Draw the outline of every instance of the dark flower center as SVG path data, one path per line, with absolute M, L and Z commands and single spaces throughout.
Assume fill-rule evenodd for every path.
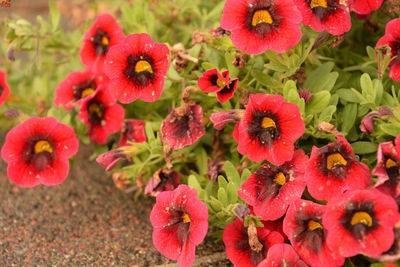
M 35 167 L 35 169 L 37 173 L 42 171 L 45 170 L 51 161 L 53 154 L 53 148 L 49 140 L 39 138 L 35 140 L 37 141 L 29 142 L 28 147 L 30 146 L 29 151 L 26 152 L 27 159 L 26 157 L 27 162 L 32 162 Z
M 80 99 L 82 99 L 94 93 L 97 87 L 93 81 L 94 80 L 88 80 L 88 81 L 80 83 L 74 86 L 73 85 L 73 90 L 74 98 L 76 101 Z
M 110 37 L 109 39 L 109 34 L 102 30 L 103 29 L 98 28 L 96 31 L 96 34 L 92 37 L 90 39 L 93 44 L 95 49 L 95 53 L 99 56 L 105 56 L 108 51 L 109 47 Z
M 400 177 L 399 172 L 399 166 L 396 160 L 394 160 L 390 158 L 388 158 L 387 160 L 386 158 L 385 166 L 386 172 L 389 178 L 388 182 L 393 185 L 397 184 Z
M 218 87 L 223 88 L 226 86 L 226 82 L 222 80 L 218 77 L 219 76 L 215 74 L 215 75 L 210 76 L 210 80 L 209 80 L 212 85 L 213 83 L 213 85 Z
M 345 206 L 345 214 L 341 217 L 340 221 L 344 228 L 348 231 L 353 235 L 355 239 L 359 240 L 363 240 L 368 232 L 376 228 L 380 224 L 376 221 L 374 210 L 375 204 L 370 201 L 352 201 Z
M 230 81 L 229 84 L 226 84 L 224 81 L 225 85 L 222 90 L 219 91 L 219 94 L 229 94 L 233 90 L 235 86 L 235 82 Z
M 101 104 L 94 102 L 88 104 L 88 108 L 89 118 L 90 123 L 95 124 L 101 124 L 101 123 L 103 119 L 104 112 L 104 108 Z
M 351 152 L 346 146 L 346 145 L 341 142 L 337 143 L 333 143 L 326 146 L 320 149 L 319 148 L 318 157 L 320 161 L 318 164 L 320 171 L 324 172 L 328 177 L 340 179 L 345 179 L 347 176 L 347 170 L 354 164 L 353 161 L 354 157 Z
M 156 71 L 154 68 L 153 59 L 146 55 L 141 55 L 137 56 L 129 55 L 127 59 L 127 65 L 123 73 L 128 79 L 132 81 L 138 86 L 146 87 L 150 82 L 151 84 L 155 76 Z
M 190 227 L 191 220 L 190 218 L 190 214 L 185 211 L 181 208 L 176 206 L 169 207 L 170 211 L 170 215 L 169 220 L 164 230 L 172 234 L 178 241 L 180 245 L 182 245 L 186 244 L 186 241 L 190 233 L 189 231 Z
M 337 0 L 307 0 L 309 6 L 314 14 L 322 21 L 326 20 L 330 16 L 334 16 L 337 9 L 342 7 L 340 7 L 340 5 Z
M 0 96 L 1 96 L 4 90 L 3 86 L 1 84 L 0 86 Z
M 38 154 L 42 152 L 47 152 L 51 154 L 52 152 L 53 154 L 53 150 L 51 146 L 48 141 L 44 140 L 40 140 L 36 142 L 34 146 L 34 154 Z
M 249 238 L 247 230 L 247 228 L 243 227 L 242 226 L 241 233 L 241 239 L 236 242 L 236 249 L 240 250 L 245 252 L 248 251 L 250 258 L 251 263 L 256 266 L 262 261 L 265 259 L 266 255 L 266 250 L 264 242 L 261 240 L 258 241 L 262 244 L 262 249 L 259 251 L 252 250 L 249 243 Z
M 319 254 L 325 241 L 326 236 L 326 232 L 322 224 L 321 225 L 322 212 L 318 211 L 308 211 L 300 210 L 295 214 L 295 219 L 296 225 L 294 229 L 293 236 L 296 243 L 299 243 L 300 246 L 305 246 L 309 250 L 315 253 Z
M 267 201 L 275 197 L 279 194 L 280 190 L 287 180 L 286 175 L 281 171 L 267 164 L 260 167 L 255 173 L 255 177 L 257 181 L 256 188 L 256 197 L 258 201 Z
M 249 136 L 253 139 L 258 139 L 261 145 L 271 147 L 273 142 L 280 137 L 279 134 L 279 125 L 276 118 L 271 112 L 267 111 L 259 111 L 255 110 L 257 111 L 253 111 L 252 117 L 252 121 L 250 123 L 248 127 L 248 132 Z
M 251 24 L 252 26 L 256 26 L 262 23 L 272 24 L 273 22 L 271 15 L 268 10 L 261 9 L 254 12 L 253 15 Z

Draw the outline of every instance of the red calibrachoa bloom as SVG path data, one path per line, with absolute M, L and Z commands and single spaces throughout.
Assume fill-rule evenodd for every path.
M 7 98 L 10 94 L 10 89 L 6 81 L 6 74 L 4 71 L 0 71 L 0 107 L 5 102 Z
M 296 104 L 285 102 L 283 97 L 279 95 L 254 94 L 249 96 L 249 101 L 243 117 L 234 133 L 235 138 L 238 142 L 238 149 L 239 153 L 246 155 L 250 160 L 258 162 L 266 159 L 275 165 L 280 165 L 292 159 L 294 151 L 294 142 L 304 133 L 305 127 L 304 123 L 301 117 L 300 110 Z
M 296 150 L 292 160 L 287 162 L 280 166 L 274 167 L 268 164 L 263 165 L 245 181 L 238 191 L 238 195 L 248 204 L 252 206 L 256 216 L 261 216 L 263 220 L 276 220 L 284 215 L 290 203 L 296 199 L 300 198 L 304 190 L 306 185 L 303 179 L 304 172 L 308 159 L 303 150 Z
M 234 222 L 226 226 L 223 233 L 223 241 L 225 245 L 226 251 L 227 256 L 231 262 L 235 265 L 239 267 L 249 267 L 256 266 L 262 261 L 266 258 L 269 248 L 275 244 L 283 243 L 284 241 L 282 235 L 275 231 L 271 231 L 265 227 L 257 227 L 257 237 L 262 246 L 262 247 L 259 251 L 252 249 L 249 240 L 248 227 L 245 227 L 243 222 L 238 217 Z
M 110 86 L 116 97 L 121 103 L 130 103 L 134 101 L 138 98 L 146 102 L 154 102 L 161 96 L 164 84 L 164 78 L 169 66 L 169 48 L 164 44 L 159 44 L 154 42 L 148 34 L 131 34 L 124 39 L 120 44 L 111 48 L 107 56 L 105 63 L 105 73 L 110 77 Z
M 276 52 L 283 52 L 287 51 L 301 40 L 301 30 L 299 24 L 302 20 L 302 16 L 295 6 L 292 0 L 227 0 L 225 4 L 221 21 L 221 27 L 226 30 L 230 30 L 233 44 L 241 51 L 251 54 L 259 54 L 264 52 L 269 49 Z
M 89 126 L 88 133 L 92 142 L 103 144 L 106 142 L 109 134 L 117 132 L 121 129 L 125 111 L 121 105 L 117 104 L 114 97 L 106 86 L 99 86 L 95 93 L 85 98 L 81 105 L 79 117 L 85 124 Z
M 400 259 L 400 222 L 399 222 L 395 225 L 394 229 L 394 233 L 395 237 L 392 245 L 389 250 L 386 251 L 380 255 L 376 257 L 375 257 L 378 261 L 383 262 L 394 262 Z
M 371 12 L 380 8 L 384 0 L 352 0 L 351 6 L 351 10 L 359 14 L 368 14 Z
M 307 26 L 318 32 L 325 30 L 333 35 L 340 35 L 347 32 L 351 29 L 351 18 L 349 9 L 347 1 L 335 0 L 294 0 L 294 2 L 300 11 L 303 18 L 302 23 Z
M 168 169 L 164 168 L 166 169 L 160 169 L 156 171 L 151 179 L 149 180 L 145 189 L 145 194 L 149 196 L 156 196 L 160 193 L 166 191 L 171 191 L 178 187 L 180 183 L 180 177 L 179 173 L 173 170 Z
M 151 223 L 154 228 L 153 235 L 153 240 L 155 248 L 159 251 L 166 257 L 173 260 L 177 260 L 179 265 L 186 266 L 191 265 L 195 258 L 195 246 L 201 243 L 206 235 L 208 228 L 208 210 L 206 205 L 197 198 L 197 190 L 191 189 L 186 185 L 180 185 L 175 190 L 162 192 L 156 197 L 156 203 L 151 211 L 150 218 Z
M 195 142 L 205 134 L 203 123 L 203 113 L 201 105 L 193 104 L 195 105 L 185 105 L 181 107 L 177 107 L 170 112 L 170 116 L 162 122 L 161 130 L 162 136 L 162 141 L 168 143 L 173 150 L 181 149 L 186 146 L 194 144 Z
M 283 243 L 281 244 L 276 244 L 270 247 L 269 251 L 268 252 L 267 258 L 260 263 L 257 267 L 280 267 L 284 266 L 303 267 L 307 267 L 308 265 L 303 262 L 299 257 L 293 248 L 293 247 L 288 244 Z
M 400 19 L 392 19 L 386 26 L 385 31 L 385 35 L 379 39 L 378 43 L 376 44 L 376 48 L 379 48 L 381 46 L 386 45 L 390 46 L 391 50 L 391 56 L 393 57 L 397 56 L 389 63 L 390 72 L 389 73 L 389 77 L 396 81 L 400 81 Z
M 322 216 L 325 210 L 325 206 L 317 204 L 313 202 L 300 199 L 296 199 L 290 206 L 285 217 L 283 224 L 283 228 L 291 243 L 297 252 L 304 261 L 311 266 L 321 266 L 328 267 L 343 266 L 345 258 L 334 254 L 326 244 L 326 230 L 323 226 L 322 221 Z
M 122 126 L 120 139 L 118 143 L 119 146 L 125 146 L 129 145 L 128 142 L 129 141 L 136 143 L 139 143 L 146 142 L 145 125 L 145 121 L 141 120 L 127 119 L 123 121 L 123 126 Z
M 66 110 L 72 109 L 75 105 L 79 105 L 84 98 L 94 93 L 97 88 L 101 85 L 106 83 L 108 79 L 104 74 L 94 73 L 89 69 L 82 71 L 75 71 L 70 73 L 65 80 L 64 80 L 57 86 L 55 94 L 56 96 L 54 102 L 55 106 L 63 105 Z
M 399 168 L 400 160 L 396 150 L 392 142 L 386 142 L 380 144 L 378 148 L 377 157 L 377 165 L 371 174 L 373 174 L 379 177 L 379 178 L 375 186 L 378 190 L 391 196 L 396 199 L 400 197 L 400 173 Z
M 114 17 L 108 14 L 103 14 L 98 16 L 96 20 L 90 28 L 86 32 L 80 49 L 79 54 L 82 64 L 89 67 L 92 66 L 95 71 L 102 71 L 104 63 L 105 58 L 111 47 L 121 42 L 125 36 L 122 29 L 118 24 L 114 18 Z
M 363 163 L 357 161 L 352 148 L 345 138 L 341 135 L 337 135 L 337 142 L 329 144 L 321 148 L 313 147 L 310 159 L 306 168 L 304 178 L 307 184 L 308 191 L 314 198 L 322 200 L 329 200 L 347 190 L 364 189 L 371 185 L 372 183 L 368 167 Z
M 211 93 L 216 92 L 217 99 L 221 103 L 228 101 L 234 94 L 237 88 L 238 84 L 238 78 L 232 79 L 229 78 L 229 71 L 224 71 L 221 75 L 217 69 L 211 69 L 203 73 L 203 76 L 198 79 L 198 85 L 201 90 L 205 92 Z
M 118 162 L 122 160 L 126 160 L 131 161 L 131 157 L 138 151 L 138 148 L 134 146 L 123 146 L 125 147 L 120 147 L 118 148 L 105 153 L 100 154 L 96 159 L 96 162 L 105 167 L 106 171 L 110 171 L 116 166 Z
M 322 219 L 322 223 L 327 231 L 327 244 L 335 254 L 345 257 L 350 257 L 360 253 L 373 257 L 378 256 L 383 252 L 389 250 L 393 243 L 394 239 L 394 234 L 393 227 L 399 222 L 400 218 L 396 201 L 389 196 L 382 193 L 374 189 L 369 190 L 362 190 L 348 191 L 334 199 L 328 202 L 325 212 Z
M 5 143 L 1 150 L 2 157 L 8 164 L 7 174 L 12 182 L 23 187 L 32 187 L 41 184 L 50 186 L 62 183 L 67 178 L 69 167 L 69 158 L 78 152 L 78 141 L 72 128 L 59 122 L 54 117 L 47 117 L 41 118 L 37 117 L 33 117 L 28 119 L 8 132 Z

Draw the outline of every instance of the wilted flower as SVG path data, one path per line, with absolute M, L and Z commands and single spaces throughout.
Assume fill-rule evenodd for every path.
M 361 124 L 361 131 L 365 132 L 366 134 L 371 135 L 374 129 L 374 119 L 377 118 L 381 118 L 385 116 L 391 115 L 393 114 L 391 109 L 385 106 L 381 106 L 380 108 L 379 106 L 378 112 L 371 112 L 366 116 L 362 119 Z
M 171 191 L 175 189 L 180 183 L 180 177 L 179 173 L 173 170 L 167 169 L 159 169 L 154 173 L 153 177 L 149 180 L 145 189 L 145 194 L 149 196 L 156 196 L 160 193 L 166 191 Z
M 124 160 L 130 160 L 133 155 L 138 151 L 138 148 L 134 146 L 123 146 L 105 153 L 100 154 L 96 159 L 96 162 L 105 167 L 106 171 L 110 171 L 116 166 L 119 161 Z
M 311 94 L 309 89 L 299 89 L 299 94 L 300 98 L 303 98 L 306 105 L 309 101 L 310 101 L 313 95 L 314 94 Z
M 78 141 L 72 128 L 59 122 L 54 117 L 47 117 L 41 118 L 37 117 L 33 117 L 28 119 L 8 132 L 5 142 L 1 150 L 2 157 L 8 164 L 7 172 L 8 176 L 12 182 L 23 187 L 32 187 L 41 184 L 50 186 L 62 183 L 67 178 L 69 167 L 69 158 L 78 152 Z
M 170 112 L 170 116 L 162 122 L 161 130 L 162 136 L 162 141 L 168 143 L 173 150 L 181 149 L 186 146 L 194 144 L 195 142 L 205 134 L 203 123 L 203 112 L 201 106 L 196 104 L 191 105 L 185 105 L 181 107 L 177 107 Z
M 214 113 L 211 114 L 210 119 L 213 124 L 215 129 L 220 130 L 224 128 L 227 123 L 232 122 L 239 122 L 243 116 L 244 112 L 244 110 L 228 110 L 226 111 L 222 111 Z
M 146 142 L 145 125 L 145 121 L 139 120 L 129 119 L 125 119 L 122 126 L 120 139 L 118 143 L 119 147 L 129 145 L 128 142 L 129 141 L 136 143 L 139 143 Z

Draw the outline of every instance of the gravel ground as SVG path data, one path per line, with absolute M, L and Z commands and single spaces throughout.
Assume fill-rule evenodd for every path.
M 148 198 L 141 198 L 134 200 L 132 196 L 116 189 L 111 179 L 98 164 L 87 160 L 91 153 L 90 147 L 81 145 L 75 164 L 71 167 L 70 174 L 63 184 L 53 187 L 38 186 L 28 189 L 21 188 L 11 183 L 6 176 L 6 163 L 0 159 L 0 266 L 153 266 L 173 263 L 155 250 L 152 243 L 152 228 L 148 217 L 155 200 Z M 230 266 L 223 254 L 222 260 L 214 264 L 203 255 L 211 255 L 224 250 L 223 245 L 215 242 L 210 238 L 197 248 L 197 258 L 202 258 L 203 262 L 199 266 Z

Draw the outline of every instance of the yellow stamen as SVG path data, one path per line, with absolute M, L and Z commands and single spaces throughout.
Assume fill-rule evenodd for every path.
M 279 174 L 276 174 L 274 179 L 272 180 L 276 183 L 282 186 L 283 185 L 286 183 L 286 179 L 285 175 L 281 172 L 277 173 Z
M 323 227 L 320 223 L 313 220 L 309 220 L 308 223 L 308 230 L 311 231 L 318 229 L 323 229 Z
M 327 4 L 327 0 L 312 0 L 310 4 L 310 7 L 311 9 L 316 7 L 320 7 L 327 8 L 328 6 Z
M 327 169 L 330 170 L 335 166 L 338 165 L 344 165 L 344 167 L 347 163 L 347 162 L 344 158 L 340 153 L 333 153 L 335 154 L 330 154 L 327 158 Z
M 363 211 L 358 211 L 360 212 L 356 212 L 352 217 L 350 223 L 352 226 L 356 224 L 361 223 L 369 227 L 371 227 L 373 222 L 372 219 L 372 218 L 368 213 Z
M 44 140 L 39 140 L 41 141 L 36 142 L 34 146 L 34 153 L 37 154 L 45 151 L 51 153 L 53 153 L 53 150 L 51 146 L 48 141 Z
M 95 90 L 91 88 L 88 88 L 84 89 L 81 93 L 81 98 L 85 98 L 85 97 L 90 95 L 94 93 L 95 91 Z
M 275 123 L 272 119 L 268 117 L 264 117 L 262 120 L 261 125 L 262 128 L 267 128 L 271 127 L 276 128 L 276 124 Z
M 145 60 L 141 60 L 137 62 L 135 66 L 135 72 L 137 73 L 146 71 L 150 73 L 154 73 L 153 72 L 152 68 L 149 62 Z
M 105 45 L 109 45 L 109 39 L 105 36 L 103 36 L 101 40 L 102 44 Z
M 184 223 L 190 223 L 191 221 L 188 214 L 187 213 L 183 213 L 182 218 Z
M 398 167 L 398 164 L 396 162 L 389 158 L 389 159 L 386 160 L 385 167 L 388 169 L 392 167 Z
M 94 103 L 92 105 L 91 103 L 88 109 L 89 113 L 91 114 L 95 113 L 99 118 L 102 118 L 102 111 L 99 105 Z
M 273 20 L 270 13 L 266 10 L 258 10 L 253 14 L 252 21 L 252 26 L 256 26 L 261 23 L 265 23 L 272 24 L 273 22 Z
M 223 88 L 227 85 L 226 82 L 218 78 L 216 82 L 218 87 Z

